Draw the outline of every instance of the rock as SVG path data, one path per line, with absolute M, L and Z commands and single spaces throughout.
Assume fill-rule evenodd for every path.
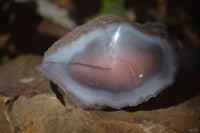
M 188 74 L 179 74 L 176 84 L 160 94 L 160 95 L 143 104 L 130 108 L 131 107 L 120 110 L 107 109 L 103 110 L 83 110 L 67 103 L 65 106 L 58 100 L 55 94 L 51 90 L 50 85 L 48 80 L 40 76 L 37 70 L 41 62 L 42 57 L 34 55 L 27 55 L 25 56 L 21 56 L 10 62 L 0 67 L 0 128 L 2 133 L 53 133 L 57 132 L 62 133 L 69 132 L 114 132 L 119 133 L 123 132 L 152 133 L 156 133 L 160 132 L 165 133 L 178 133 L 187 132 L 196 133 L 200 132 L 200 96 L 199 85 L 195 84 L 197 82 L 186 82 L 184 75 L 186 75 L 188 80 Z M 191 88 L 188 88 L 190 84 Z
M 3 101 L 4 101 L 3 97 L 0 97 L 0 125 L 1 133 L 11 133 L 12 129 L 11 131 L 11 126 L 9 124 L 9 120 L 7 119 L 7 115 L 5 111 L 5 105 Z
M 2 66 L 0 66 L 0 94 L 4 96 L 9 96 L 14 97 L 19 95 L 32 96 L 36 94 L 46 92 L 50 92 L 50 89 L 48 85 L 49 84 L 47 80 L 40 76 L 38 72 L 38 67 L 42 59 L 38 56 L 34 56 L 28 55 L 30 56 L 22 56 Z

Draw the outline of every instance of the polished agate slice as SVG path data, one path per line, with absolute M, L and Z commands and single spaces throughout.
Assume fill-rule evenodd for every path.
M 179 62 L 179 58 L 175 44 L 169 38 L 167 33 L 164 28 L 164 25 L 157 23 L 133 24 L 126 21 L 114 15 L 103 15 L 81 26 L 74 29 L 65 36 L 56 42 L 46 51 L 40 70 L 44 76 L 58 84 L 64 92 L 72 97 L 71 101 L 78 106 L 82 108 L 88 108 L 99 109 L 105 107 L 111 107 L 117 109 L 128 106 L 135 106 L 147 100 L 152 97 L 154 97 L 160 92 L 174 82 Z

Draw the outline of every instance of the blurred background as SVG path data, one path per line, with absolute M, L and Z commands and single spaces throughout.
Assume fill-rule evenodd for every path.
M 200 71 L 200 21 L 198 0 L 121 0 L 0 0 L 0 64 L 4 64 L 20 55 L 27 54 L 38 54 L 43 55 L 46 50 L 57 40 L 63 36 L 74 27 L 84 23 L 102 14 L 115 14 L 132 22 L 144 23 L 150 21 L 152 22 L 159 21 L 165 24 L 170 35 L 174 38 L 181 48 L 182 54 L 182 69 L 185 71 Z

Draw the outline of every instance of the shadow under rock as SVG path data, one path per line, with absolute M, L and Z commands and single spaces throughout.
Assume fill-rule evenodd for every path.
M 52 91 L 53 91 L 57 98 L 60 102 L 61 104 L 65 106 L 65 101 L 63 96 L 61 92 L 58 90 L 61 90 L 57 88 L 59 87 L 54 83 L 51 81 L 50 82 L 50 86 L 52 87 L 50 87 Z

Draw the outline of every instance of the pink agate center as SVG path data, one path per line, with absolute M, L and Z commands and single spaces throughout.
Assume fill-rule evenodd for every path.
M 84 51 L 76 55 L 71 61 L 68 65 L 68 69 L 73 78 L 83 85 L 88 86 L 93 89 L 103 89 L 112 91 L 117 92 L 137 88 L 147 81 L 155 75 L 159 74 L 162 70 L 162 59 L 163 57 L 161 49 L 158 46 L 145 44 L 144 42 L 135 41 L 120 41 L 120 39 L 110 46 L 110 42 L 99 39 L 92 42 L 87 47 Z

